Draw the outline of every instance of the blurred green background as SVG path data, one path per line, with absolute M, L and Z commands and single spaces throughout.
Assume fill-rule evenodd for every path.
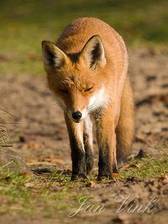
M 168 39 L 168 0 L 68 0 L 18 0 L 0 0 L 0 75 L 11 74 L 44 74 L 41 59 L 41 40 L 46 39 L 55 40 L 64 27 L 74 19 L 78 17 L 89 16 L 99 17 L 111 25 L 122 35 L 128 46 L 135 47 L 167 47 Z

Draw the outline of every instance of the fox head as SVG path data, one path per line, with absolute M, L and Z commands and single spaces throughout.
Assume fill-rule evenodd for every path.
M 79 53 L 71 54 L 67 54 L 57 47 L 55 43 L 48 41 L 42 41 L 42 47 L 44 66 L 47 73 L 47 76 L 50 89 L 54 92 L 56 97 L 59 104 L 68 115 L 74 122 L 79 122 L 85 118 L 88 114 L 104 104 L 106 100 L 105 93 L 105 89 L 101 80 L 103 68 L 106 66 L 106 60 L 104 48 L 100 37 L 96 35 L 90 38 L 83 48 Z

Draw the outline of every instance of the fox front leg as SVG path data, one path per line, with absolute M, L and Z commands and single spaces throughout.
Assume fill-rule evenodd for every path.
M 107 109 L 105 111 L 105 109 L 101 111 L 96 119 L 97 139 L 99 151 L 99 158 L 98 167 L 99 165 L 98 172 L 98 178 L 99 180 L 103 178 L 103 177 L 112 178 L 112 174 L 113 172 L 117 172 L 117 168 L 116 149 L 116 136 L 115 132 L 114 117 L 113 119 L 111 110 Z
M 93 153 L 93 127 L 91 119 L 88 114 L 86 119 L 84 121 L 84 130 L 83 134 L 85 150 L 86 154 L 86 170 L 87 174 L 89 174 L 93 167 L 94 162 Z
M 73 180 L 78 179 L 78 177 L 82 178 L 86 178 L 86 168 L 85 157 L 85 153 L 83 139 L 83 124 L 82 122 L 78 123 L 76 123 L 69 119 L 68 115 L 65 114 L 65 119 L 68 131 L 70 143 L 71 149 L 72 167 L 72 175 L 71 179 Z

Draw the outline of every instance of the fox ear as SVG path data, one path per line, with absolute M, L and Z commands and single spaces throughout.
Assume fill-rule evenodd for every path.
M 106 61 L 104 49 L 101 39 L 98 35 L 95 35 L 91 37 L 85 45 L 81 53 L 81 57 L 83 57 L 85 61 L 90 68 L 94 69 L 98 66 L 96 65 L 103 66 L 106 64 Z
M 42 41 L 42 51 L 44 64 L 51 67 L 60 68 L 65 62 L 67 58 L 66 54 L 61 50 L 57 47 L 56 46 L 53 42 L 47 41 Z

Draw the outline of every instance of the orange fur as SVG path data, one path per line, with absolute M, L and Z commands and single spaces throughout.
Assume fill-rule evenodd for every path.
M 133 99 L 131 87 L 127 75 L 128 59 L 126 47 L 120 35 L 112 28 L 107 24 L 96 18 L 79 18 L 65 28 L 63 32 L 55 43 L 48 41 L 42 41 L 44 64 L 50 89 L 54 92 L 59 104 L 63 108 L 71 145 L 72 159 L 72 178 L 84 176 L 91 171 L 93 165 L 92 140 L 92 126 L 88 118 L 90 115 L 95 122 L 97 130 L 97 138 L 99 149 L 99 179 L 103 176 L 111 177 L 113 172 L 117 171 L 117 161 L 125 160 L 131 151 L 131 146 L 133 138 L 134 129 L 133 112 Z M 77 111 L 81 112 L 81 120 L 74 121 L 72 114 Z

